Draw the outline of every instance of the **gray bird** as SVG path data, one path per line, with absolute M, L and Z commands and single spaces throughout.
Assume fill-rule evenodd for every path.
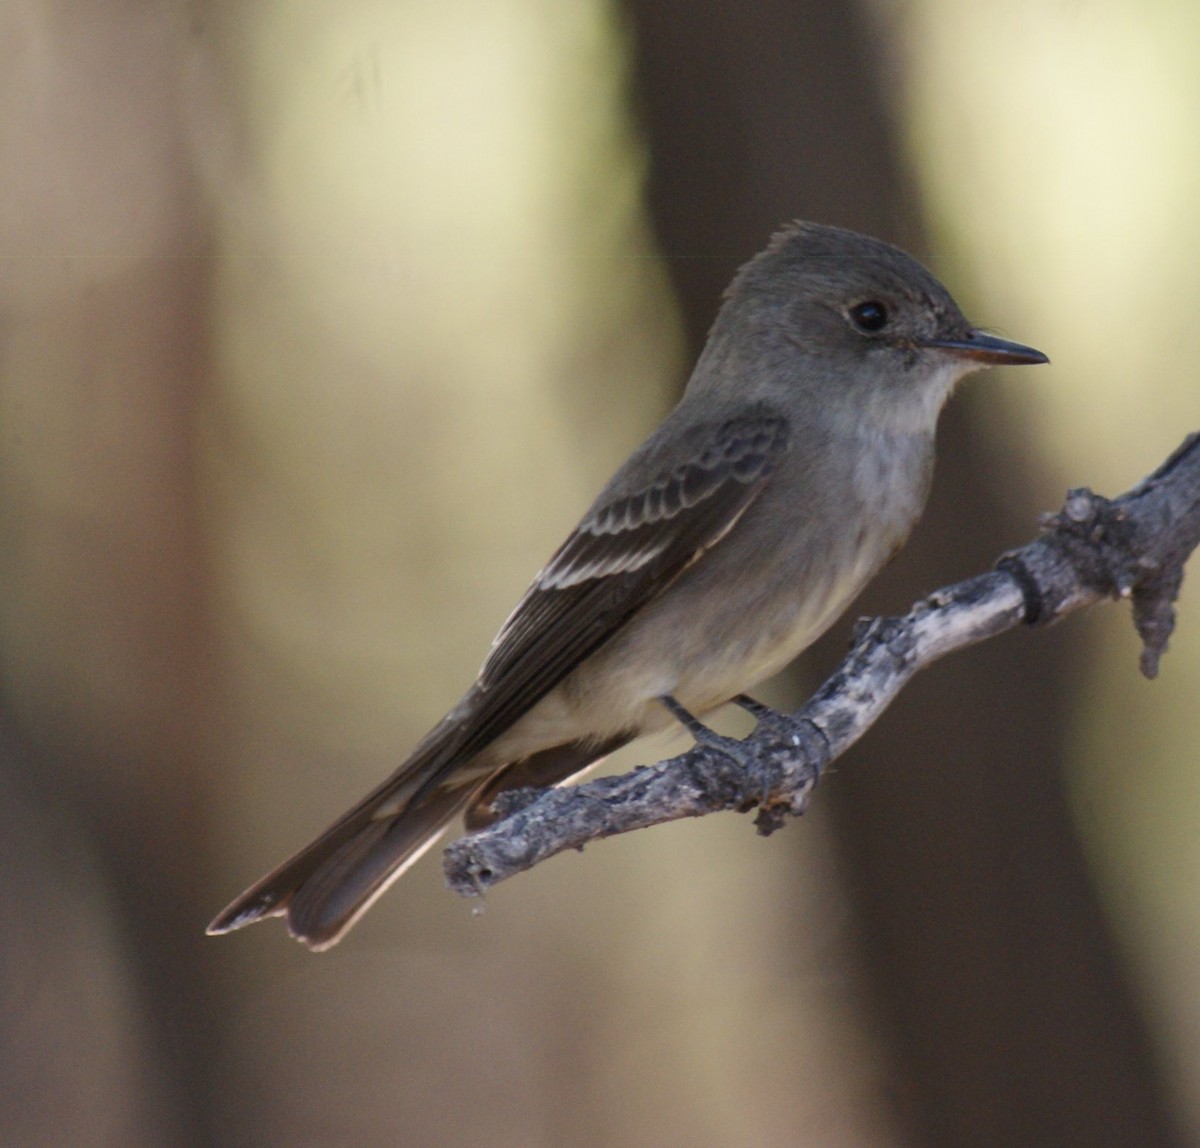
M 1042 352 L 983 333 L 969 324 L 946 289 L 914 259 L 884 242 L 841 229 L 799 222 L 782 230 L 734 278 L 680 403 L 617 472 L 505 621 L 471 689 L 394 773 L 306 847 L 238 897 L 208 928 L 220 934 L 269 916 L 284 915 L 291 934 L 317 951 L 331 946 L 462 811 L 468 830 L 488 823 L 496 794 L 514 786 L 559 784 L 638 736 L 663 728 L 679 714 L 705 715 L 785 666 L 822 633 L 905 541 L 924 506 L 931 477 L 936 418 L 958 380 L 983 366 L 1045 363 Z

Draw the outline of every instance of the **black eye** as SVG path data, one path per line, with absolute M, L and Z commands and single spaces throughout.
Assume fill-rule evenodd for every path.
M 853 306 L 849 311 L 849 316 L 852 322 L 862 331 L 872 333 L 880 331 L 888 322 L 889 317 L 887 309 L 884 304 L 876 300 L 868 300 Z

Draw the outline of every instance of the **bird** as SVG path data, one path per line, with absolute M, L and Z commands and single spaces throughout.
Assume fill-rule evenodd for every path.
M 497 796 L 516 787 L 562 785 L 626 743 L 679 721 L 692 725 L 788 664 L 826 630 L 905 541 L 924 507 L 931 480 L 936 424 L 944 403 L 962 377 L 987 366 L 1048 363 L 1044 353 L 971 326 L 946 288 L 919 261 L 882 240 L 828 225 L 799 221 L 783 227 L 734 276 L 679 403 L 616 472 L 501 626 L 475 682 L 398 768 L 308 845 L 252 885 L 214 919 L 208 933 L 222 934 L 268 917 L 283 916 L 291 935 L 317 952 L 336 944 L 379 896 L 431 846 L 459 813 L 468 832 L 491 823 Z

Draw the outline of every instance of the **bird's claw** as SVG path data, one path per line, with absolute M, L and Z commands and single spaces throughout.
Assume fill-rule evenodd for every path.
M 737 695 L 732 701 L 756 718 L 756 730 L 746 740 L 729 737 L 717 733 L 704 724 L 670 695 L 660 699 L 664 705 L 688 731 L 699 746 L 712 750 L 737 766 L 741 774 L 740 789 L 742 796 L 739 806 L 744 812 L 756 806 L 761 808 L 757 821 L 760 832 L 766 834 L 781 826 L 787 813 L 803 812 L 788 801 L 784 809 L 773 798 L 782 779 L 781 764 L 791 758 L 813 735 L 814 729 L 745 695 Z M 814 767 L 813 786 L 820 775 L 820 762 Z

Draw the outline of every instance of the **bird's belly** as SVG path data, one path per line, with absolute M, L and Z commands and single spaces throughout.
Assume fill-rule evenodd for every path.
M 784 563 L 773 585 L 731 583 L 715 599 L 703 582 L 676 584 L 669 593 L 632 620 L 627 628 L 578 668 L 519 722 L 521 734 L 548 745 L 559 743 L 561 730 L 569 726 L 591 730 L 594 736 L 624 731 L 646 733 L 667 727 L 673 719 L 657 699 L 669 693 L 694 714 L 705 714 L 782 669 L 827 629 L 875 571 L 880 563 L 875 554 L 860 554 L 836 564 L 830 577 L 818 580 Z
M 827 579 L 809 581 L 804 593 L 791 596 L 780 594 L 733 603 L 733 609 L 709 629 L 709 633 L 686 652 L 687 660 L 675 687 L 675 695 L 685 707 L 699 714 L 722 704 L 782 670 L 827 630 L 877 570 L 878 562 L 849 560 Z

